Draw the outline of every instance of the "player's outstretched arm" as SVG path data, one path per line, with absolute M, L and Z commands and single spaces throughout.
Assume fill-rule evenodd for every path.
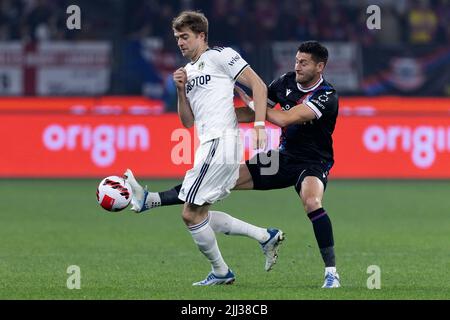
M 235 108 L 236 118 L 237 116 L 237 121 L 240 123 L 247 123 L 254 122 L 255 120 L 255 113 L 251 108 L 247 107 L 238 107 L 240 108 Z
M 267 87 L 261 78 L 255 73 L 251 67 L 247 67 L 237 79 L 238 82 L 246 86 L 252 90 L 254 99 L 255 121 L 265 121 L 266 117 L 267 92 Z M 240 89 L 234 89 L 239 90 Z
M 236 92 L 242 100 L 243 100 L 246 105 L 246 106 L 250 106 L 250 105 L 252 102 L 252 98 L 249 96 L 247 94 L 243 89 L 236 85 L 234 87 L 235 94 Z M 254 110 L 254 106 L 253 109 L 251 110 Z
M 191 108 L 187 99 L 185 89 L 185 85 L 187 81 L 187 76 L 185 68 L 179 68 L 174 72 L 173 77 L 176 85 L 177 91 L 177 100 L 178 114 L 182 123 L 184 127 L 189 128 L 194 125 L 194 116 Z
M 251 96 L 247 95 L 246 93 L 243 89 L 236 85 L 234 88 L 235 91 L 244 102 L 246 105 L 246 107 L 235 108 L 235 112 L 239 123 L 247 123 L 255 121 L 254 103 Z M 267 104 L 267 108 L 273 108 L 273 106 L 269 104 Z
M 303 104 L 299 104 L 287 111 L 278 110 L 272 109 L 267 108 L 267 117 L 268 121 L 276 125 L 281 127 L 285 127 L 291 124 L 297 124 L 307 122 L 312 120 L 316 118 L 315 113 L 307 106 Z
M 253 103 L 251 97 L 250 97 L 246 94 L 244 90 L 237 86 L 235 86 L 234 89 L 235 91 L 245 103 L 246 105 L 245 107 L 235 108 L 236 118 L 237 116 L 237 121 L 240 123 L 245 123 L 254 122 L 255 120 L 255 115 L 254 110 L 249 107 L 248 108 L 249 104 Z
M 254 135 L 254 149 L 261 149 L 265 148 L 267 138 L 265 130 L 266 111 L 267 97 L 267 88 L 265 84 L 261 78 L 255 73 L 251 67 L 246 67 L 236 80 L 240 83 L 243 84 L 252 90 L 254 98 L 255 110 Z

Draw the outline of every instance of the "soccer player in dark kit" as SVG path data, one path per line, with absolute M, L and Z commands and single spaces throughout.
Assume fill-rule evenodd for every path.
M 279 149 L 260 153 L 240 166 L 239 178 L 233 190 L 267 190 L 284 188 L 293 186 L 301 199 L 306 213 L 312 223 L 314 232 L 325 266 L 325 280 L 322 288 L 340 288 L 340 280 L 336 268 L 332 224 L 327 212 L 322 205 L 322 199 L 327 183 L 328 174 L 334 163 L 332 134 L 334 130 L 338 113 L 338 95 L 333 86 L 324 79 L 322 75 L 328 59 L 328 50 L 317 41 L 307 41 L 299 45 L 295 58 L 295 71 L 286 73 L 272 82 L 268 88 L 268 97 L 267 120 L 282 128 Z M 147 192 L 145 198 L 133 210 L 141 212 L 154 207 L 184 203 L 178 197 L 181 185 L 164 192 Z M 241 88 L 236 90 L 249 107 L 235 109 L 239 122 L 254 122 L 253 102 Z M 263 170 L 272 166 L 276 158 L 278 168 L 273 172 Z M 282 110 L 272 109 L 278 102 Z M 232 234 L 229 229 L 223 233 Z

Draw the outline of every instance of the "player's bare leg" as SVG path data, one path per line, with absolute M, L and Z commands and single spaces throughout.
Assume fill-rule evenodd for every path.
M 334 243 L 332 225 L 327 213 L 322 206 L 322 200 L 324 192 L 324 186 L 321 180 L 314 176 L 306 176 L 301 185 L 300 196 L 305 210 L 313 225 L 314 232 L 325 266 L 325 281 L 322 288 L 335 288 L 340 287 L 340 283 L 339 276 L 336 270 L 335 256 L 334 251 Z
M 252 190 L 254 187 L 253 180 L 249 170 L 246 164 L 241 164 L 239 168 L 239 177 L 233 190 Z

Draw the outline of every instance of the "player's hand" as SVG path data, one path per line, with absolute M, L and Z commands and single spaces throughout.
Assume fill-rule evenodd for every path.
M 255 150 L 258 149 L 265 149 L 267 141 L 267 138 L 265 128 L 264 126 L 255 126 L 253 130 L 253 146 Z
M 247 95 L 245 91 L 241 88 L 239 86 L 235 85 L 234 88 L 234 90 L 244 102 L 247 105 L 247 107 L 252 100 L 251 97 Z
M 173 78 L 176 85 L 177 89 L 182 89 L 184 90 L 186 82 L 187 82 L 187 75 L 186 71 L 184 67 L 182 67 L 178 69 L 173 73 Z

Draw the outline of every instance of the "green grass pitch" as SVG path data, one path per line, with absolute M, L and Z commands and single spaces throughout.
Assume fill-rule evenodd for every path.
M 266 191 L 237 191 L 213 207 L 255 224 L 283 228 L 288 238 L 281 247 L 278 263 L 270 273 L 264 272 L 264 258 L 258 244 L 253 240 L 241 237 L 218 235 L 219 244 L 224 257 L 238 278 L 234 285 L 202 288 L 190 286 L 192 282 L 203 279 L 210 270 L 209 264 L 195 246 L 180 217 L 181 206 L 159 208 L 144 215 L 137 215 L 127 210 L 120 213 L 108 213 L 99 207 L 94 198 L 98 180 L 0 180 L 0 227 L 0 299 L 262 299 L 267 300 L 290 299 L 450 299 L 450 183 L 443 181 L 330 181 L 324 201 L 333 223 L 335 238 L 338 270 L 341 277 L 342 288 L 335 290 L 320 290 L 323 280 L 323 266 L 311 226 L 293 189 Z M 368 276 L 367 267 L 375 264 L 381 268 L 381 290 L 369 290 L 366 285 Z M 69 290 L 66 286 L 69 265 L 78 265 L 81 271 L 81 290 Z M 165 190 L 177 181 L 148 181 L 144 181 L 154 190 Z

